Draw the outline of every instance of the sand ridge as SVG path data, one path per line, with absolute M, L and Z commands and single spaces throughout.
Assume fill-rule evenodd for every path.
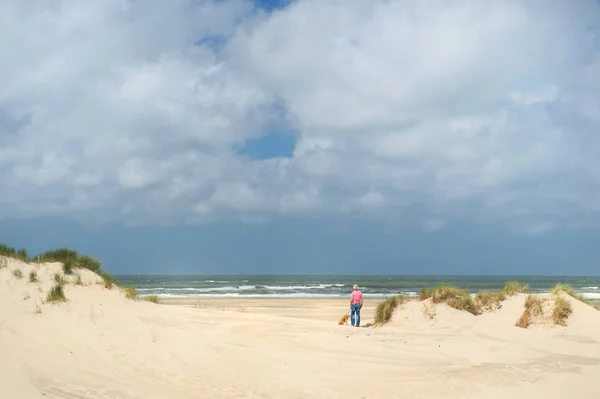
M 79 269 L 84 285 L 66 284 L 65 289 L 68 302 L 56 304 L 42 303 L 53 284 L 54 274 L 61 271 L 61 264 L 32 265 L 10 259 L 0 275 L 0 398 L 384 398 L 557 398 L 572 397 L 588 399 L 600 397 L 600 385 L 596 382 L 600 371 L 600 312 L 572 299 L 573 313 L 566 327 L 521 329 L 513 326 L 522 311 L 525 296 L 519 295 L 508 300 L 495 312 L 476 316 L 441 305 L 432 306 L 433 319 L 423 309 L 427 302 L 409 302 L 395 313 L 389 325 L 378 328 L 338 326 L 337 321 L 347 309 L 347 300 L 253 300 L 236 299 L 172 301 L 172 306 L 129 300 L 119 288 L 108 290 L 98 283 L 102 280 L 92 272 Z M 376 302 L 366 297 L 362 325 L 372 324 Z M 34 269 L 40 282 L 29 283 L 28 274 Z M 23 278 L 14 277 L 12 269 L 22 269 Z

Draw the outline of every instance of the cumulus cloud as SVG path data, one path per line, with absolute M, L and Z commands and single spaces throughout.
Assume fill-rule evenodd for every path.
M 594 0 L 571 3 L 548 1 L 483 3 L 479 1 L 338 1 L 296 0 L 277 12 L 265 13 L 249 1 L 95 1 L 23 2 L 12 0 L 0 4 L 3 58 L 10 61 L 0 64 L 0 172 L 2 217 L 68 216 L 82 220 L 126 221 L 133 223 L 203 223 L 229 219 L 256 221 L 279 215 L 326 215 L 365 216 L 417 224 L 434 231 L 457 220 L 500 223 L 523 234 L 541 234 L 563 226 L 583 228 L 597 225 L 600 213 L 600 7 Z M 249 159 L 235 152 L 245 141 L 265 134 L 272 123 L 296 132 L 297 140 L 292 158 Z

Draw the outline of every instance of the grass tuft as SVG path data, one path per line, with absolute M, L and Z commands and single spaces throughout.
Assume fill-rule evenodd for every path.
M 157 295 L 151 295 L 144 298 L 145 301 L 150 302 L 157 304 L 159 303 L 159 299 Z
M 554 302 L 554 309 L 552 315 L 552 320 L 555 325 L 567 326 L 567 320 L 571 313 L 572 313 L 572 309 L 571 305 L 567 299 L 560 295 L 555 295 Z
M 510 297 L 516 295 L 516 294 L 525 293 L 529 290 L 529 286 L 524 284 L 522 284 L 517 281 L 511 281 L 506 283 L 504 287 L 501 291 L 506 297 Z
M 524 310 L 520 318 L 515 324 L 518 327 L 527 329 L 532 322 L 534 317 L 539 316 L 543 314 L 543 302 L 541 297 L 529 294 L 526 299 L 524 303 Z
M 431 289 L 427 289 L 423 288 L 419 293 L 419 300 L 422 301 L 423 301 L 432 297 L 433 295 L 433 290 Z
M 72 273 L 75 263 L 72 259 L 68 259 L 64 261 L 63 266 L 63 272 L 67 275 L 73 274 Z
M 76 278 L 75 285 L 82 286 L 83 286 L 83 282 L 80 274 L 78 273 L 75 274 Z
M 68 282 L 63 275 L 59 273 L 55 273 L 53 277 L 54 281 L 58 284 L 60 285 L 64 285 L 68 284 Z
M 543 311 L 543 301 L 541 297 L 530 294 L 529 294 L 526 299 L 524 305 L 525 309 L 529 310 L 532 316 L 536 317 L 537 316 L 542 315 Z
M 38 281 L 37 275 L 36 271 L 31 271 L 29 274 L 29 282 L 34 283 Z
M 63 285 L 59 283 L 57 283 L 51 290 L 46 299 L 46 302 L 51 303 L 61 302 L 65 302 L 66 301 L 66 297 L 64 293 Z
M 8 260 L 4 257 L 0 257 L 0 269 L 2 269 L 8 266 Z
M 474 299 L 479 313 L 487 311 L 492 311 L 501 308 L 501 302 L 505 300 L 507 295 L 502 291 L 481 291 L 476 294 Z
M 110 274 L 106 272 L 102 271 L 98 274 L 102 277 L 102 283 L 104 287 L 108 289 L 112 289 L 113 285 L 116 285 L 117 282 L 115 278 Z
M 466 311 L 475 315 L 479 314 L 479 310 L 475 301 L 471 296 L 468 290 L 461 289 L 457 287 L 449 285 L 440 285 L 431 290 L 421 290 L 419 297 L 421 300 L 431 298 L 433 303 L 445 303 L 454 309 Z
M 571 285 L 560 283 L 558 283 L 551 292 L 552 295 L 559 295 L 561 291 L 573 297 L 576 295 Z
M 530 313 L 525 310 L 515 324 L 515 326 L 525 329 L 527 329 L 531 323 L 531 318 Z
M 83 268 L 90 270 L 95 273 L 100 274 L 101 274 L 102 270 L 102 265 L 101 261 L 95 258 L 86 255 L 82 255 L 77 261 L 77 266 Z
M 34 257 L 33 261 L 37 263 L 54 262 L 59 262 L 64 263 L 69 260 L 74 261 L 78 259 L 79 255 L 77 251 L 72 249 L 64 248 L 58 248 L 60 249 L 46 251 Z
M 572 297 L 600 311 L 600 309 L 594 302 L 580 294 L 576 294 L 575 291 L 571 285 L 559 283 L 554 288 L 552 291 L 552 295 L 558 295 L 561 291 Z
M 375 313 L 375 325 L 382 325 L 390 321 L 393 314 L 398 305 L 401 305 L 405 303 L 410 300 L 407 296 L 402 295 L 398 296 L 393 296 L 378 304 Z
M 13 269 L 12 272 L 13 276 L 18 279 L 19 279 L 23 278 L 23 274 L 21 270 L 19 269 Z
M 23 261 L 26 262 L 29 260 L 27 250 L 25 249 L 21 249 L 17 250 L 16 248 L 12 247 L 2 244 L 0 244 L 0 256 L 8 257 L 9 258 L 18 259 Z
M 132 287 L 125 287 L 124 290 L 126 297 L 133 300 L 137 299 L 138 294 L 136 288 Z

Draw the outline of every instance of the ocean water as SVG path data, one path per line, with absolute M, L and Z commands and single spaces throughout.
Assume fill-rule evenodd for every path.
M 576 291 L 591 299 L 600 299 L 600 277 L 513 276 L 367 276 L 321 275 L 315 276 L 305 275 L 299 276 L 269 275 L 212 275 L 187 275 L 183 276 L 171 275 L 154 276 L 150 275 L 116 276 L 121 285 L 135 287 L 141 295 L 158 295 L 164 297 L 296 297 L 336 297 L 347 296 L 352 290 L 353 284 L 358 284 L 365 296 L 376 297 L 386 297 L 399 294 L 417 296 L 421 288 L 431 288 L 444 283 L 455 285 L 475 293 L 482 290 L 497 290 L 502 288 L 507 281 L 516 280 L 530 286 L 530 292 L 548 292 L 558 283 L 570 284 Z

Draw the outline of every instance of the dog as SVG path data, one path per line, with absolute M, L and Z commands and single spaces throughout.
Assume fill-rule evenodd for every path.
M 341 317 L 338 323 L 338 325 L 348 324 L 347 323 L 350 316 L 348 313 Z

